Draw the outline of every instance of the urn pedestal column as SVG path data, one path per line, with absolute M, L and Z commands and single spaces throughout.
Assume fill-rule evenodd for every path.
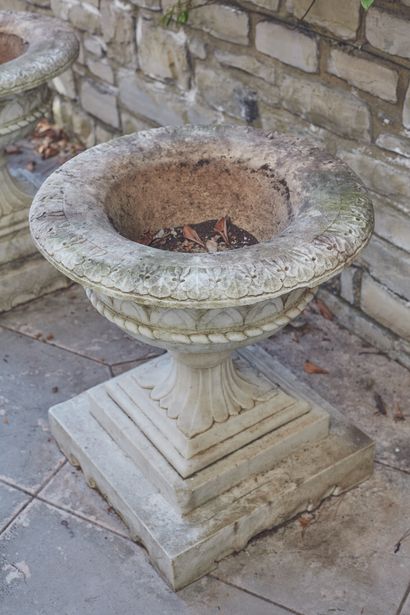
M 48 179 L 35 197 L 30 216 L 33 238 L 44 255 L 61 271 L 84 286 L 91 303 L 104 316 L 137 339 L 169 352 L 50 409 L 51 430 L 70 462 L 81 467 L 90 485 L 99 489 L 128 525 L 133 537 L 143 542 L 156 568 L 175 590 L 210 572 L 220 558 L 244 547 L 252 536 L 285 521 L 367 478 L 372 471 L 374 444 L 257 345 L 301 313 L 319 285 L 350 263 L 369 240 L 373 223 L 371 202 L 357 178 L 345 165 L 299 139 L 280 137 L 243 127 L 157 129 L 122 138 L 84 152 Z M 260 244 L 217 254 L 189 254 L 164 252 L 136 242 L 146 231 L 216 218 L 226 213 L 260 240 Z
M 7 164 L 7 159 L 3 152 L 5 147 L 28 134 L 40 118 L 46 116 L 50 112 L 51 96 L 47 81 L 67 69 L 74 61 L 78 53 L 78 43 L 73 31 L 57 20 L 35 14 L 0 11 L 0 283 L 2 291 L 0 298 L 0 312 L 68 284 L 68 280 L 51 267 L 40 255 L 32 242 L 28 226 L 28 213 L 36 188 L 28 182 L 24 183 L 10 174 Z

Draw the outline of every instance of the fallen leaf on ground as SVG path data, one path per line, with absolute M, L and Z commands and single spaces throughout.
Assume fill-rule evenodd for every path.
M 26 169 L 31 172 L 33 172 L 35 170 L 36 166 L 36 163 L 33 159 L 26 164 Z
M 205 248 L 205 244 L 204 243 L 200 238 L 198 234 L 192 227 L 188 225 L 184 225 L 183 230 L 183 234 L 184 238 L 197 244 L 204 248 Z
M 405 417 L 398 403 L 396 402 L 394 409 L 394 411 L 393 420 L 397 422 L 398 421 L 404 421 L 405 419 Z
M 10 155 L 15 154 L 20 154 L 22 151 L 21 147 L 15 144 L 11 144 L 11 145 L 6 146 L 4 150 L 6 154 Z
M 47 335 L 46 340 L 50 341 L 54 339 L 54 335 L 51 333 Z
M 9 424 L 9 419 L 7 415 L 5 415 L 2 420 L 3 424 Z
M 373 395 L 376 407 L 379 413 L 385 416 L 387 415 L 387 411 L 385 403 L 383 399 L 379 393 L 374 391 L 374 395 Z
M 329 374 L 328 370 L 327 370 L 312 362 L 307 360 L 304 364 L 304 371 L 309 374 Z
M 230 242 L 228 234 L 228 226 L 229 218 L 228 216 L 224 216 L 217 221 L 214 227 L 215 232 L 217 232 L 228 246 L 230 245 Z
M 333 320 L 334 315 L 333 314 L 327 305 L 320 299 L 316 299 L 315 302 L 317 308 L 321 316 L 325 318 L 327 320 Z

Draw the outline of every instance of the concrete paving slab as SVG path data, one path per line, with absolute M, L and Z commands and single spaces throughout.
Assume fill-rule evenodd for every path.
M 0 482 L 0 534 L 10 521 L 15 517 L 31 498 L 30 496 L 10 486 Z
M 62 467 L 46 486 L 44 489 L 39 492 L 38 497 L 63 509 L 80 515 L 87 518 L 91 521 L 118 533 L 128 538 L 129 534 L 128 529 L 104 498 L 95 490 L 90 488 L 86 482 L 83 473 L 79 470 L 67 463 Z
M 37 501 L 25 510 L 0 538 L 0 595 L 2 615 L 98 615 L 173 615 L 204 615 L 217 614 L 288 615 L 288 610 L 209 577 L 176 594 L 170 591 L 150 565 L 142 548 L 128 540 L 41 502 Z
M 410 578 L 410 541 L 404 541 L 399 551 L 394 553 L 396 543 L 410 526 L 410 475 L 377 465 L 374 477 L 341 497 L 338 502 L 332 498 L 311 515 L 306 515 L 275 532 L 268 532 L 252 541 L 245 550 L 222 561 L 213 575 L 224 580 L 308 615 L 332 615 L 339 612 L 348 615 L 395 615 L 406 591 Z
M 313 387 L 324 398 L 336 407 L 350 420 L 376 442 L 376 459 L 399 469 L 410 471 L 410 375 L 408 370 L 379 352 L 333 321 L 327 320 L 315 312 L 313 307 L 305 310 L 303 317 L 295 322 L 300 328 L 289 326 L 261 345 L 295 373 L 300 380 Z M 303 371 L 306 359 L 328 370 L 329 374 L 309 374 Z M 379 394 L 385 405 L 385 415 L 377 408 L 376 399 Z M 398 420 L 394 410 L 397 402 L 405 420 Z
M 110 365 L 118 363 L 150 358 L 159 355 L 162 351 L 141 343 L 128 336 L 118 327 L 108 321 L 97 312 L 86 297 L 82 288 L 74 285 L 67 289 L 47 295 L 4 314 L 0 316 L 0 325 L 65 349 Z
M 54 442 L 49 429 L 47 413 L 50 406 L 71 397 L 84 390 L 108 378 L 108 368 L 87 359 L 82 358 L 46 344 L 0 328 L 0 477 L 34 493 L 60 466 L 64 459 Z

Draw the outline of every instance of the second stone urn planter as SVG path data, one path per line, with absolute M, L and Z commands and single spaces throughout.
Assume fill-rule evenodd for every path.
M 268 134 L 248 128 L 223 126 L 156 129 L 121 138 L 87 151 L 58 169 L 45 183 L 34 200 L 30 217 L 33 237 L 39 249 L 61 272 L 84 286 L 91 302 L 99 312 L 140 341 L 165 349 L 169 352 L 50 410 L 52 431 L 71 462 L 81 466 L 91 485 L 97 487 L 128 523 L 133 535 L 144 542 L 155 565 L 175 589 L 183 586 L 211 569 L 219 558 L 244 546 L 254 534 L 283 521 L 366 478 L 372 470 L 373 444 L 354 427 L 345 425 L 313 392 L 305 389 L 260 348 L 238 350 L 267 338 L 297 316 L 311 299 L 317 286 L 339 272 L 355 258 L 371 236 L 373 221 L 372 207 L 364 188 L 347 166 L 301 140 Z M 188 254 L 162 251 L 137 242 L 149 230 L 215 219 L 226 214 L 260 241 L 256 245 L 215 254 Z
M 48 115 L 51 105 L 51 92 L 47 82 L 66 70 L 76 59 L 80 47 L 73 30 L 58 20 L 42 15 L 19 12 L 0 11 L 0 282 L 2 289 L 0 300 L 0 312 L 67 283 L 65 279 L 40 258 L 32 243 L 28 229 L 28 211 L 33 195 L 29 188 L 10 174 L 7 164 L 7 158 L 3 152 L 5 147 L 30 133 L 39 119 Z

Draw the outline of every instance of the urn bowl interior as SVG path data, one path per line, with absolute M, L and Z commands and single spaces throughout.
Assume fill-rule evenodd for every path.
M 136 241 L 146 232 L 164 228 L 198 223 L 228 215 L 236 225 L 251 233 L 260 241 L 268 240 L 288 226 L 294 217 L 294 213 L 285 179 L 281 178 L 269 164 L 251 165 L 249 161 L 226 156 L 192 156 L 188 153 L 187 157 L 163 162 L 148 161 L 129 171 L 119 181 L 114 183 L 108 193 L 105 202 L 105 211 L 118 233 L 129 239 Z
M 25 51 L 27 45 L 23 39 L 17 35 L 0 31 L 0 65 L 11 61 L 22 55 Z

